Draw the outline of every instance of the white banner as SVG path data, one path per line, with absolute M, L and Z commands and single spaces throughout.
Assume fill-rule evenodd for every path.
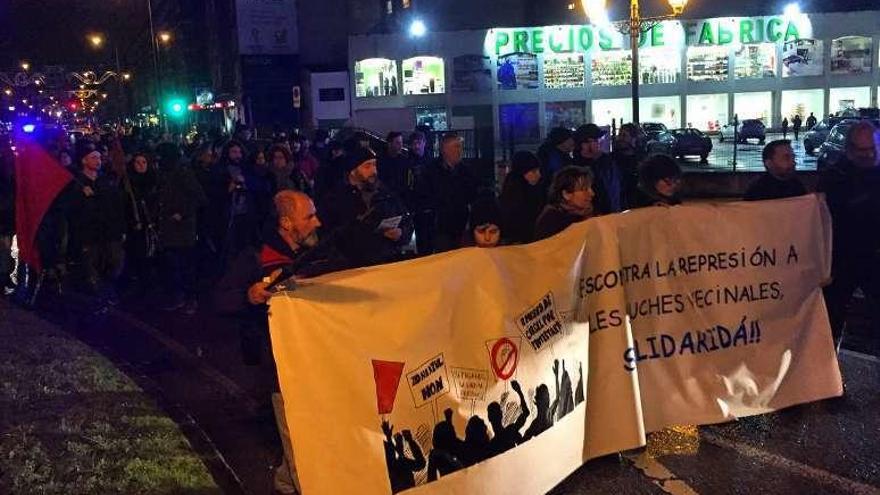
M 294 54 L 298 52 L 298 37 L 295 0 L 236 0 L 237 25 L 238 31 L 239 53 L 243 55 L 271 55 Z
M 811 196 L 775 202 L 653 208 L 593 219 L 540 243 L 492 249 L 472 248 L 413 261 L 334 274 L 303 282 L 296 292 L 272 298 L 270 322 L 273 346 L 300 478 L 305 493 L 388 493 L 412 489 L 421 493 L 545 493 L 590 457 L 644 445 L 644 433 L 672 424 L 713 423 L 841 394 L 841 384 L 819 285 L 829 275 L 830 233 L 824 203 Z

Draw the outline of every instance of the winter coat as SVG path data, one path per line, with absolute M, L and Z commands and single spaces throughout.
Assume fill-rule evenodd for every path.
M 190 247 L 194 246 L 197 238 L 197 214 L 200 208 L 208 202 L 203 190 L 190 169 L 177 165 L 163 169 L 159 190 L 159 227 L 160 239 L 163 247 L 169 248 Z M 173 218 L 175 214 L 180 215 L 180 221 Z
M 546 202 L 546 190 L 541 183 L 533 186 L 528 183 L 521 173 L 513 172 L 506 177 L 499 200 L 502 217 L 502 235 L 509 243 L 527 243 L 534 240 L 535 226 L 538 217 L 544 209 Z
M 748 188 L 743 199 L 746 201 L 767 200 L 793 197 L 807 194 L 807 190 L 798 178 L 794 176 L 786 180 L 782 180 L 775 177 L 769 173 L 764 173 L 761 177 L 753 182 Z
M 419 176 L 416 186 L 416 196 L 420 210 L 429 214 L 435 237 L 442 236 L 457 240 L 462 238 L 468 222 L 470 207 L 477 195 L 477 182 L 469 168 L 463 162 L 451 169 L 444 163 L 443 159 L 439 158 L 431 164 L 427 165 Z
M 111 242 L 121 242 L 126 232 L 125 208 L 123 192 L 115 178 L 107 174 L 99 175 L 95 181 L 78 171 L 74 177 L 75 184 L 71 207 L 71 235 L 74 239 L 74 245 L 87 246 Z M 87 195 L 84 190 L 88 186 L 92 191 L 93 195 Z
M 547 205 L 537 219 L 535 226 L 535 240 L 542 240 L 553 236 L 569 227 L 571 225 L 586 220 L 586 218 L 569 212 L 557 205 Z

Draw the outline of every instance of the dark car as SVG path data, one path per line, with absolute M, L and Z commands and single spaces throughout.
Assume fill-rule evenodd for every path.
M 756 139 L 760 144 L 764 144 L 766 139 L 766 128 L 763 122 L 758 119 L 745 119 L 739 122 L 737 133 L 737 138 L 739 143 L 745 143 L 750 139 Z M 734 140 L 734 128 L 733 123 L 729 123 L 721 128 L 719 132 L 719 141 Z
M 834 126 L 831 130 L 826 141 L 819 147 L 817 155 L 817 170 L 823 170 L 836 164 L 845 154 L 846 139 L 850 129 L 860 119 L 846 119 Z M 880 119 L 869 119 L 876 126 L 880 126 Z
M 646 134 L 648 141 L 655 140 L 659 134 L 668 130 L 665 124 L 656 122 L 646 122 L 641 124 L 641 127 L 644 133 Z
M 682 159 L 686 156 L 699 156 L 702 163 L 707 162 L 707 158 L 713 147 L 710 137 L 701 131 L 693 128 L 682 128 L 660 133 L 655 140 L 648 143 L 648 149 L 649 153 L 665 153 Z
M 810 130 L 805 134 L 803 142 L 805 151 L 808 155 L 814 155 L 817 150 L 828 137 L 831 129 L 843 119 L 839 117 L 828 117 L 819 122 Z

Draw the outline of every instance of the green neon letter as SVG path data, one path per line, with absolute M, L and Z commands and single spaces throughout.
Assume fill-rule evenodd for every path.
M 495 45 L 496 55 L 499 55 L 502 47 L 506 46 L 510 40 L 509 36 L 507 32 L 499 31 L 501 32 L 496 32 L 495 37 Z
M 548 41 L 549 50 L 555 53 L 563 52 L 563 47 L 560 41 L 557 36 L 560 33 L 555 29 L 550 31 Z
M 740 42 L 745 44 L 746 43 L 754 43 L 754 25 L 752 21 L 748 19 L 745 19 L 740 21 Z
M 696 37 L 696 23 L 690 22 L 684 23 L 685 41 L 685 45 L 692 45 L 695 37 Z
M 782 22 L 779 18 L 773 18 L 770 19 L 767 23 L 767 40 L 775 42 L 782 38 L 782 34 L 779 28 Z
M 797 27 L 793 21 L 789 21 L 786 31 L 785 36 L 785 41 L 788 41 L 790 39 L 799 40 L 799 33 Z
M 661 46 L 665 45 L 663 37 L 663 24 L 661 23 L 654 26 L 651 30 L 651 45 L 655 47 Z
M 532 52 L 537 54 L 538 53 L 544 53 L 544 48 L 543 29 L 533 29 L 531 38 L 532 46 Z
M 513 52 L 526 52 L 527 50 L 528 33 L 523 30 L 519 30 L 514 32 L 513 41 Z
M 584 26 L 580 28 L 578 35 L 579 35 L 579 43 L 581 48 L 585 53 L 591 49 L 593 42 L 593 31 L 591 27 Z
M 610 36 L 605 29 L 600 29 L 599 36 L 599 45 L 602 50 L 610 50 L 612 47 L 612 40 Z
M 702 45 L 705 44 L 715 44 L 711 23 L 707 22 L 703 22 L 698 44 Z
M 718 45 L 725 45 L 730 44 L 733 40 L 733 33 L 729 29 L 725 27 L 719 22 L 718 29 Z

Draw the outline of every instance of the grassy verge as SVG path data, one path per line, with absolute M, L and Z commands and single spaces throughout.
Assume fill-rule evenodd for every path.
M 103 357 L 84 344 L 34 316 L 0 301 L 0 493 L 21 494 L 61 494 L 209 494 L 220 493 L 209 472 L 177 427 L 136 384 Z

